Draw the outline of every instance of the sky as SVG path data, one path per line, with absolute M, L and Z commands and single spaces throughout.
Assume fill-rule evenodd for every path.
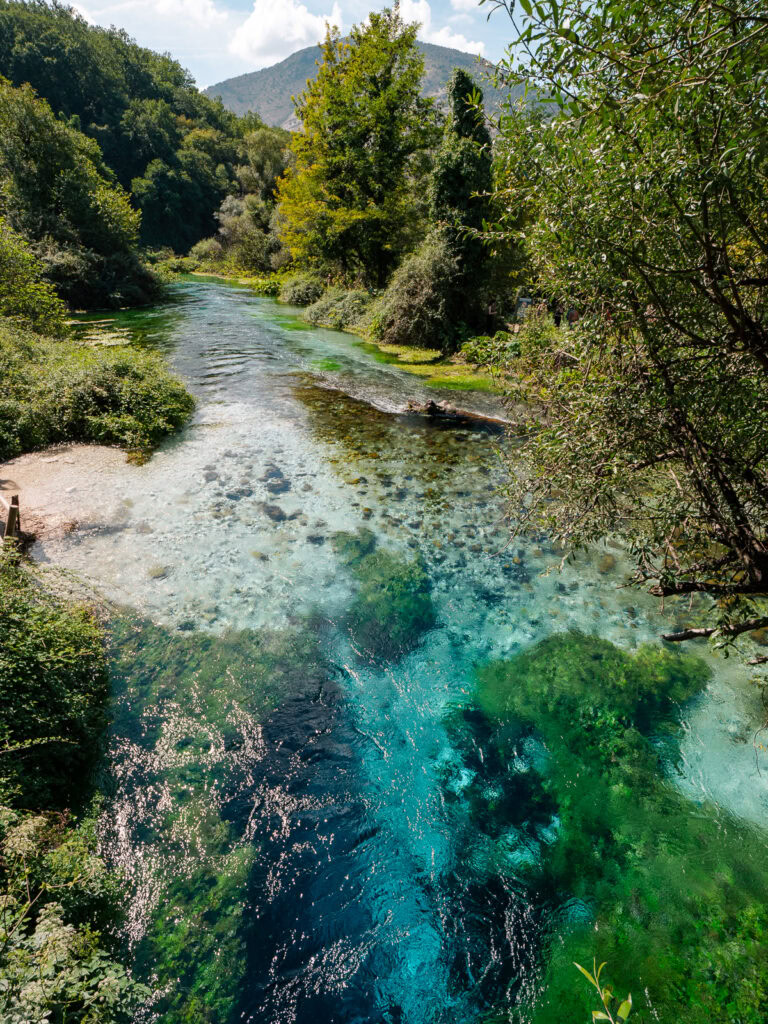
M 324 35 L 326 22 L 334 23 L 344 32 L 377 7 L 376 0 L 78 0 L 71 5 L 92 24 L 123 28 L 141 45 L 170 54 L 192 73 L 200 89 L 239 74 L 275 64 L 299 49 L 317 43 Z M 511 36 L 511 26 L 503 10 L 488 16 L 490 0 L 480 8 L 476 0 L 401 0 L 400 7 L 404 19 L 421 23 L 419 37 L 426 41 L 478 54 L 494 61 L 499 58 Z

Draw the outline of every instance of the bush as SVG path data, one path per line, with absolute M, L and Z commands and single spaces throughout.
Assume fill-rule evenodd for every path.
M 295 306 L 308 306 L 316 302 L 322 295 L 324 291 L 324 284 L 319 277 L 303 274 L 290 277 L 283 283 L 279 295 L 280 301 Z
M 562 346 L 563 333 L 567 328 L 557 326 L 544 303 L 529 309 L 517 336 L 521 355 L 525 357 L 534 357 L 545 351 L 554 351 Z
M 520 356 L 520 344 L 518 339 L 504 331 L 497 331 L 494 336 L 476 336 L 471 338 L 461 346 L 461 353 L 469 363 L 478 365 L 493 366 L 506 363 L 511 359 Z
M 198 241 L 190 250 L 188 257 L 203 265 L 208 264 L 218 264 L 224 261 L 224 251 L 220 241 L 216 237 L 212 237 Z
M 95 823 L 91 818 L 76 824 L 63 808 L 71 801 L 87 802 L 93 788 L 87 784 L 98 755 L 106 717 L 108 681 L 102 631 L 88 609 L 57 599 L 44 591 L 15 550 L 0 546 L 0 748 L 0 895 L 0 1018 L 10 1024 L 36 1021 L 115 1024 L 127 1020 L 132 1009 L 149 993 L 131 980 L 124 966 L 113 958 L 118 945 L 115 933 L 122 917 L 119 881 L 98 856 Z
M 346 290 L 339 288 L 332 288 L 327 291 L 305 311 L 304 318 L 313 324 L 339 330 L 363 325 L 371 305 L 371 295 L 365 290 Z
M 147 452 L 185 424 L 194 408 L 194 401 L 181 382 L 170 373 L 163 359 L 156 354 L 127 347 L 96 349 L 66 340 L 54 341 L 0 323 L 0 376 L 4 384 L 0 402 L 0 460 L 60 442 L 79 441 L 121 445 L 138 452 Z
M 19 748 L 19 754 L 6 754 L 0 761 L 0 803 L 19 798 L 23 806 L 65 806 L 83 786 L 83 778 L 95 758 L 105 719 L 108 684 L 101 632 L 93 616 L 85 608 L 69 605 L 45 594 L 24 567 L 19 555 L 4 547 L 0 549 L 0 590 L 4 596 L 0 608 L 0 748 Z
M 39 260 L 35 258 L 23 238 L 12 230 L 5 220 L 0 217 L 0 316 L 12 318 L 16 322 L 46 335 L 61 335 L 65 329 L 64 319 L 65 308 L 51 284 L 42 280 L 43 268 Z
M 385 344 L 415 346 L 452 352 L 465 329 L 464 324 L 456 322 L 452 314 L 455 301 L 454 291 L 459 275 L 459 261 L 446 233 L 438 230 L 432 232 L 417 250 L 405 259 L 393 275 L 387 288 L 375 305 L 371 323 L 371 331 L 374 339 Z

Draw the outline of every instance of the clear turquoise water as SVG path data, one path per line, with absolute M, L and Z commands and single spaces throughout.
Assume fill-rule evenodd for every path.
M 115 714 L 105 769 L 104 850 L 125 873 L 132 895 L 127 934 L 139 971 L 158 991 L 140 1019 L 281 1022 L 466 1022 L 534 985 L 539 913 L 516 882 L 515 866 L 536 855 L 536 847 L 509 834 L 495 844 L 475 833 L 461 797 L 471 778 L 445 727 L 446 712 L 471 702 L 475 666 L 523 649 L 553 631 L 576 627 L 632 650 L 674 621 L 641 595 L 622 589 L 622 552 L 607 548 L 547 575 L 559 559 L 544 537 L 510 544 L 500 496 L 499 446 L 514 443 L 476 424 L 445 425 L 403 414 L 408 401 L 442 396 L 398 368 L 373 361 L 351 337 L 306 327 L 286 308 L 220 282 L 196 281 L 177 286 L 174 302 L 155 310 L 127 314 L 85 331 L 165 350 L 200 402 L 193 424 L 142 467 L 126 465 L 89 484 L 93 520 L 71 536 L 46 542 L 37 554 L 84 575 L 134 618 L 114 639 Z M 685 711 L 681 762 L 674 782 L 695 800 L 713 800 L 756 822 L 766 821 L 768 790 L 746 736 L 756 711 L 740 675 L 719 665 L 706 695 Z M 420 554 L 431 584 L 437 623 L 404 655 L 383 660 L 356 644 L 346 619 L 358 581 L 334 550 L 333 533 L 371 529 L 380 548 L 407 560 Z M 497 414 L 497 399 L 475 392 L 462 397 L 464 407 Z M 558 822 L 543 824 L 537 845 L 550 842 Z M 501 858 L 506 866 L 488 885 L 488 864 Z M 560 915 L 590 913 L 574 905 Z

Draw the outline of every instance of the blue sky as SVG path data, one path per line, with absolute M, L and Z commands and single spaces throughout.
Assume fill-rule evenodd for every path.
M 93 24 L 122 27 L 142 45 L 170 53 L 191 71 L 201 88 L 226 78 L 276 63 L 296 50 L 317 42 L 323 36 L 325 23 L 330 20 L 346 32 L 351 25 L 364 19 L 372 7 L 369 0 L 190 0 L 78 0 L 72 5 Z M 487 21 L 488 6 L 479 7 L 476 0 L 401 0 L 401 12 L 407 20 L 421 22 L 420 38 L 498 60 L 512 33 L 505 13 L 497 12 Z

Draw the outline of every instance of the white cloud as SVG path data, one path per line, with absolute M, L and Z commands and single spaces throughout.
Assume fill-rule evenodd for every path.
M 192 26 L 210 28 L 215 25 L 222 25 L 227 19 L 227 14 L 217 8 L 213 0 L 124 0 L 116 3 L 112 2 L 101 3 L 97 0 L 86 9 L 78 5 L 76 8 L 89 22 L 101 24 L 113 23 L 119 27 L 139 25 L 144 26 L 156 25 L 165 21 L 187 30 Z
M 406 22 L 419 22 L 421 26 L 418 35 L 424 41 L 480 55 L 485 52 L 485 44 L 480 41 L 467 39 L 463 34 L 455 32 L 447 25 L 437 29 L 432 26 L 432 12 L 428 0 L 400 0 L 400 14 Z
M 247 19 L 235 30 L 230 42 L 230 51 L 241 59 L 252 61 L 256 67 L 268 66 L 288 56 L 299 49 L 321 41 L 325 34 L 327 22 L 342 29 L 342 19 L 339 4 L 335 2 L 330 13 L 325 15 L 314 14 L 302 3 L 292 0 L 254 0 L 253 10 Z
M 477 11 L 480 9 L 478 0 L 450 0 L 451 6 L 454 10 L 468 12 Z

